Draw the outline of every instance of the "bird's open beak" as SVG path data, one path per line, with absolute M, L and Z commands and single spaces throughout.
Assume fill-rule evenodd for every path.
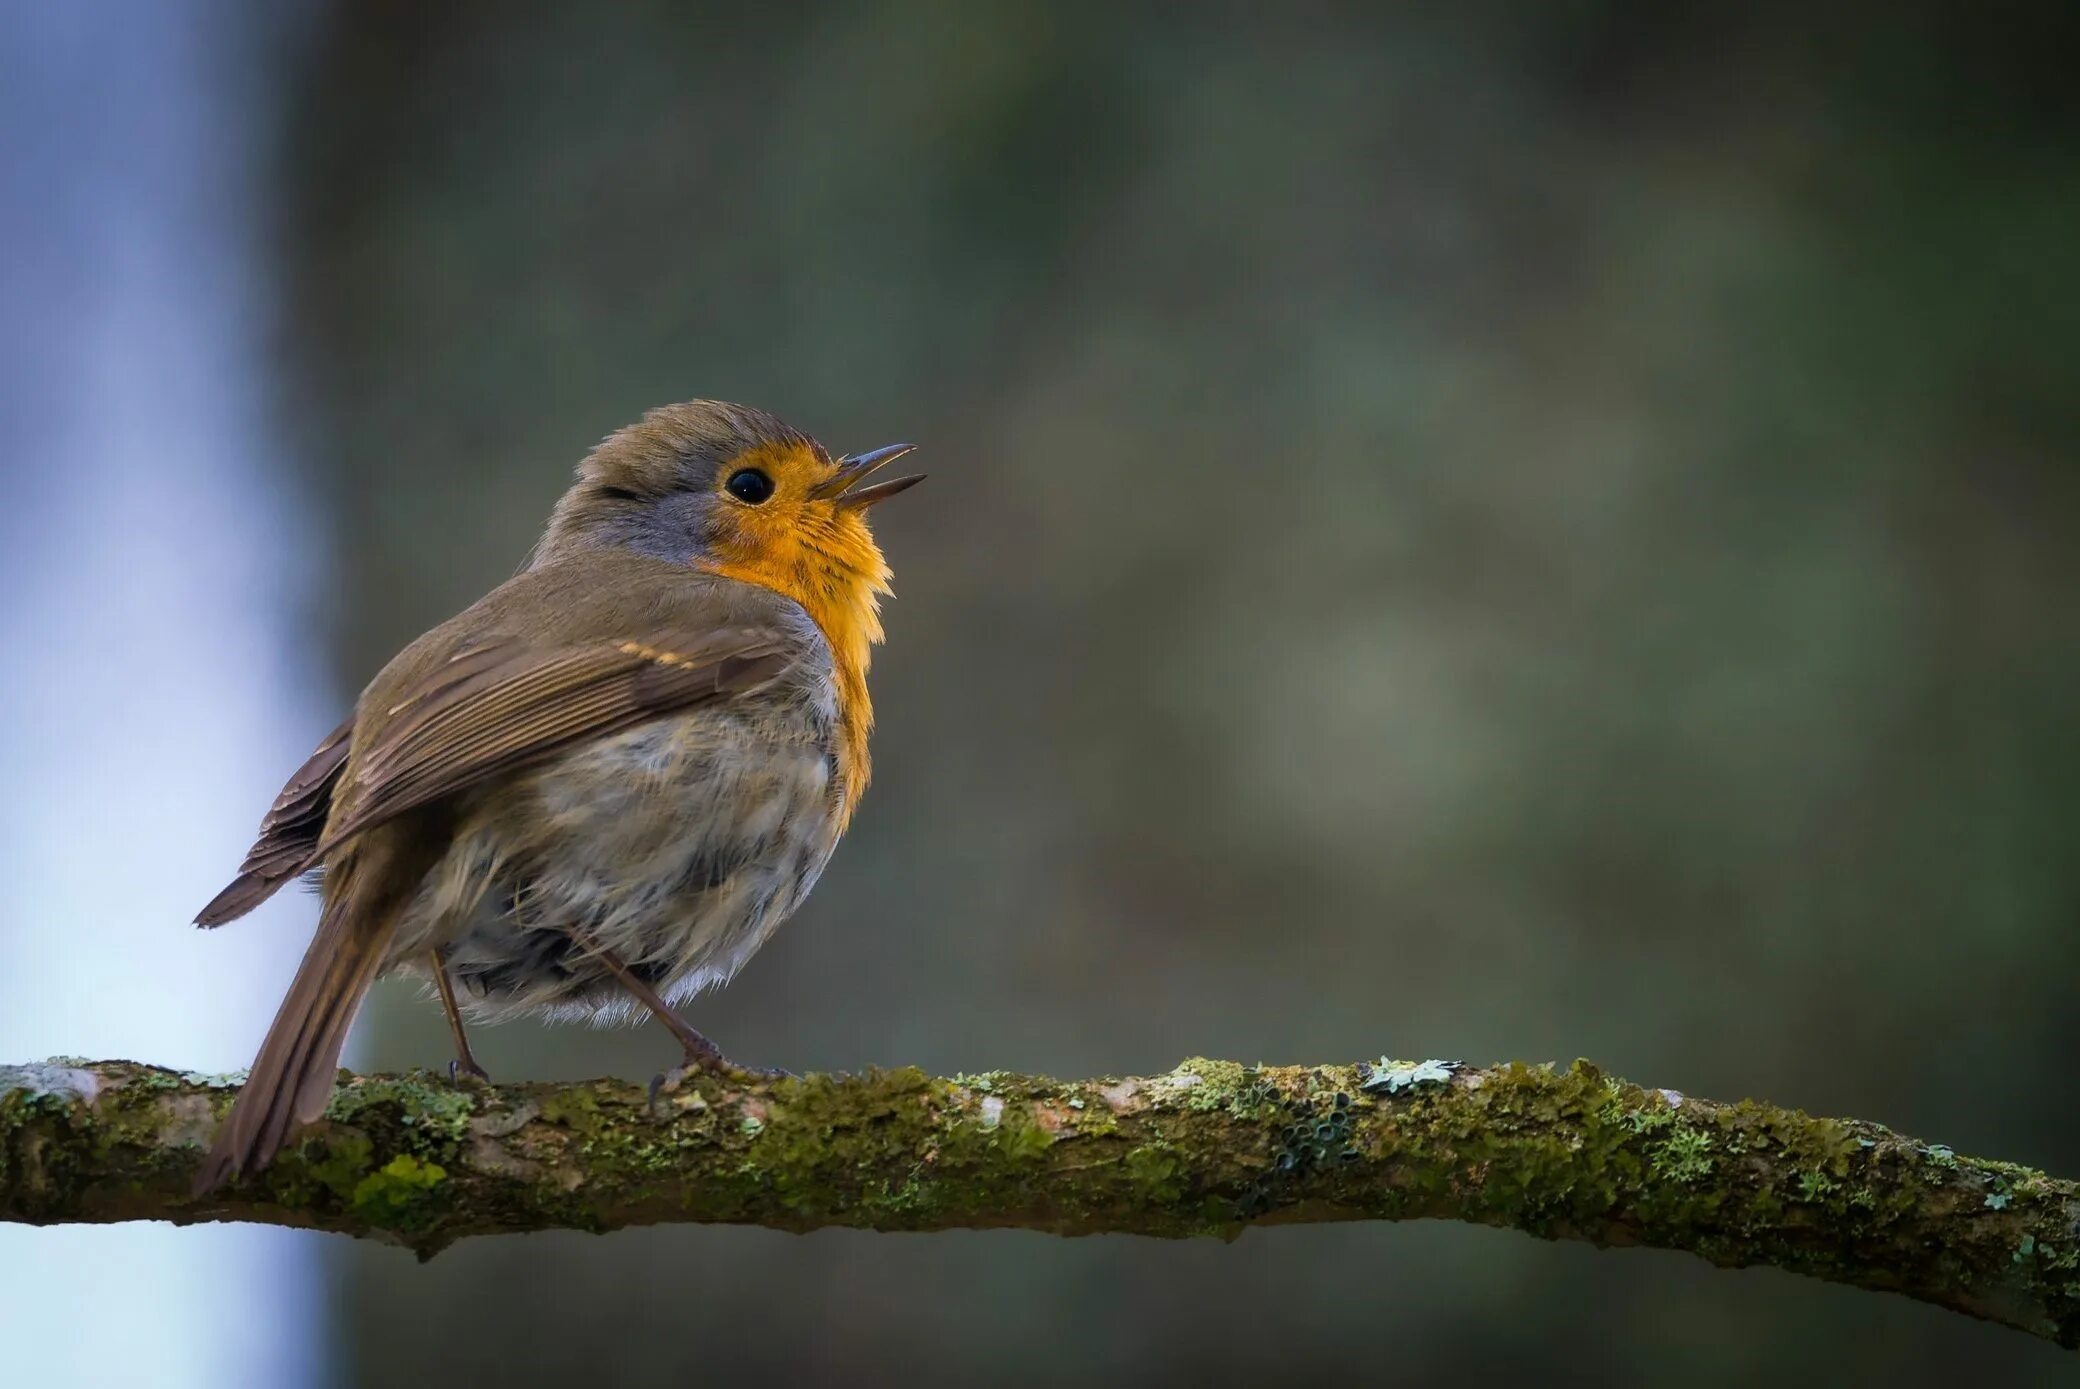
M 894 495 L 925 479 L 922 474 L 904 476 L 865 486 L 857 485 L 887 464 L 913 451 L 915 444 L 904 443 L 884 447 L 841 459 L 837 472 L 813 489 L 809 495 L 820 500 L 833 500 L 842 507 L 867 507 Z

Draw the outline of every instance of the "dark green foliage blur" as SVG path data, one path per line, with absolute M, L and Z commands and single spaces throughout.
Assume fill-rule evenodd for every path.
M 696 1022 L 745 1060 L 802 1069 L 1150 1071 L 1194 1053 L 1282 1062 L 1393 1056 L 1594 1060 L 1640 1082 L 1873 1118 L 1966 1149 L 2080 1174 L 2080 1014 L 2080 165 L 2072 6 L 1932 10 L 1661 6 L 429 6 L 342 3 L 308 35 L 283 142 L 293 431 L 320 467 L 341 566 L 330 613 L 342 702 L 399 645 L 513 571 L 582 450 L 650 405 L 705 394 L 767 406 L 842 450 L 916 438 L 932 481 L 875 516 L 899 589 L 876 670 L 878 782 L 812 903 Z M 1554 1384 L 1799 1382 L 1788 1366 L 1855 1367 L 1857 1380 L 2050 1383 L 2068 1367 L 2053 1349 L 1908 1303 L 1648 1252 L 1601 1253 L 1456 1225 L 1255 1231 L 1232 1246 L 999 1234 L 907 1237 L 694 1229 L 469 1243 L 422 1269 L 392 1250 L 338 1249 L 355 1382 L 631 1383 L 1460 1382 L 1482 1373 Z M 509 1026 L 478 1039 L 501 1077 L 645 1076 L 671 1059 L 663 1035 Z M 448 1053 L 438 1009 L 388 985 L 363 1032 L 367 1061 L 437 1065 Z

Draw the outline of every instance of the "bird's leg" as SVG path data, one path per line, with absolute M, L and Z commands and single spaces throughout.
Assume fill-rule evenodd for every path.
M 482 1083 L 490 1083 L 491 1078 L 473 1056 L 447 967 L 446 952 L 436 948 L 431 954 L 433 978 L 450 1028 L 457 1056 L 450 1066 L 450 1080 L 465 1076 Z
M 660 1090 L 675 1090 L 688 1073 L 699 1070 L 720 1074 L 757 1077 L 766 1074 L 733 1064 L 714 1043 L 679 1016 L 648 982 L 636 975 L 616 954 L 578 927 L 564 928 L 576 945 L 607 968 L 619 982 L 673 1034 L 685 1051 L 683 1064 L 653 1079 L 651 1090 L 653 1099 Z

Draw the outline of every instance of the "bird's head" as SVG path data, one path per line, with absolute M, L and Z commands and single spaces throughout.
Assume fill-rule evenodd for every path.
M 889 591 L 890 570 L 868 527 L 868 509 L 922 480 L 921 474 L 882 480 L 880 470 L 912 447 L 899 445 L 841 458 L 765 411 L 720 402 L 696 401 L 653 409 L 639 422 L 608 436 L 580 463 L 577 481 L 559 502 L 532 563 L 538 567 L 592 549 L 619 547 L 766 586 L 801 603 L 837 649 L 859 649 L 882 638 L 877 601 Z

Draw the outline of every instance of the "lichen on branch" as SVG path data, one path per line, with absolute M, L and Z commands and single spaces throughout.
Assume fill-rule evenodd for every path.
M 1233 1237 L 1252 1224 L 1448 1218 L 1595 1243 L 1684 1249 L 1725 1266 L 1759 1265 L 1916 1298 L 2074 1346 L 2080 1342 L 2080 1192 L 2072 1182 L 1917 1141 L 1868 1122 L 1819 1118 L 1755 1102 L 1719 1103 L 1617 1081 L 1591 1065 L 1470 1067 L 1441 1061 L 1275 1068 L 1193 1058 L 1165 1075 L 1066 1082 L 1001 1072 L 934 1079 L 915 1069 L 770 1080 L 700 1077 L 664 1094 L 612 1079 L 573 1084 L 457 1085 L 426 1075 L 343 1077 L 326 1114 L 267 1171 L 202 1201 L 188 1195 L 195 1168 L 239 1081 L 122 1062 L 59 1061 L 0 1068 L 0 1219 L 28 1223 L 246 1220 L 331 1231 L 397 1243 L 427 1258 L 462 1236 L 561 1228 L 598 1231 L 669 1222 L 722 1222 L 805 1230 L 834 1225 L 883 1230 L 1013 1227 L 1063 1233 Z

